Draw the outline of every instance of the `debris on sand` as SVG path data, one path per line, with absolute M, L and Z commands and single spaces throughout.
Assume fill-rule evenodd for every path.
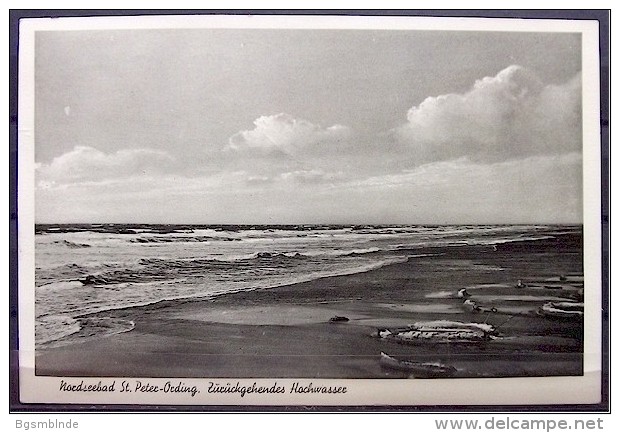
M 582 319 L 584 314 L 584 304 L 581 302 L 550 302 L 543 305 L 538 311 L 539 314 L 546 317 L 577 320 Z
M 478 342 L 490 340 L 496 336 L 497 332 L 494 326 L 484 323 L 466 323 L 454 321 L 442 320 L 425 322 L 417 322 L 406 327 L 393 330 L 384 328 L 377 331 L 377 337 L 385 339 L 393 339 L 400 342 L 437 342 L 442 343 L 465 342 Z
M 457 373 L 457 369 L 452 366 L 439 363 L 418 362 L 399 360 L 382 352 L 381 353 L 380 363 L 382 367 L 408 372 L 411 377 L 418 378 L 452 377 Z
M 458 297 L 461 298 L 466 299 L 472 296 L 468 293 L 466 288 L 463 288 L 458 291 Z
M 470 299 L 468 299 L 463 302 L 463 306 L 464 305 L 472 308 L 472 312 L 492 312 L 494 313 L 498 311 L 497 308 L 493 307 L 487 307 L 481 306 L 474 301 Z

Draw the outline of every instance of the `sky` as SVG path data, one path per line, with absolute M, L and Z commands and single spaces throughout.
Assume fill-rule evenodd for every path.
M 580 34 L 385 30 L 152 29 L 148 30 L 54 31 L 37 32 L 35 43 L 35 220 L 40 223 L 90 222 L 250 224 L 477 224 L 500 223 L 582 223 L 582 123 Z

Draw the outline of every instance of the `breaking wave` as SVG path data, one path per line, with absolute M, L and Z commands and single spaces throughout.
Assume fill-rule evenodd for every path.
M 320 269 L 322 263 L 329 264 L 326 260 L 353 258 L 366 255 L 370 255 L 381 252 L 378 248 L 370 248 L 355 250 L 339 250 L 305 254 L 298 252 L 258 252 L 247 256 L 227 258 L 202 258 L 180 259 L 150 258 L 141 258 L 135 266 L 84 273 L 73 278 L 85 285 L 104 285 L 126 283 L 136 283 L 184 279 L 195 277 L 201 277 L 207 273 L 270 273 L 278 269 L 285 270 Z M 384 263 L 384 260 L 376 263 Z

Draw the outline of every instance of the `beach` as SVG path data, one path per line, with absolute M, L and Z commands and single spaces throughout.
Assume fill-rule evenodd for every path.
M 69 344 L 47 346 L 36 350 L 36 374 L 44 376 L 113 377 L 250 378 L 408 378 L 412 374 L 404 369 L 388 368 L 380 362 L 382 352 L 403 361 L 437 363 L 454 367 L 457 377 L 552 376 L 581 375 L 583 371 L 583 321 L 543 317 L 538 311 L 545 303 L 570 299 L 569 283 L 583 275 L 581 234 L 559 233 L 550 238 L 484 245 L 437 246 L 420 249 L 405 261 L 362 272 L 320 278 L 294 284 L 221 294 L 209 297 L 171 300 L 83 315 L 79 317 L 82 327 Z M 439 343 L 435 341 L 407 342 L 380 337 L 379 329 L 406 329 L 412 322 L 451 321 L 488 324 L 497 329 L 497 337 L 479 342 Z M 106 333 L 104 328 L 115 322 L 132 323 L 126 332 Z M 457 293 L 464 287 L 480 309 L 474 310 Z

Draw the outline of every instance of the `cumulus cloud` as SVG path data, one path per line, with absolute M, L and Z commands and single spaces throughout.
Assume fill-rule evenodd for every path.
M 392 137 L 411 151 L 414 159 L 420 163 L 452 159 L 467 155 L 473 159 L 495 161 L 538 154 L 552 154 L 576 151 L 581 148 L 581 79 L 580 75 L 560 85 L 545 85 L 530 71 L 516 64 L 501 71 L 495 76 L 478 80 L 468 92 L 461 94 L 447 94 L 428 98 L 408 111 L 406 124 L 392 131 Z
M 224 164 L 223 168 L 230 170 L 243 170 L 248 172 L 246 184 L 255 188 L 264 187 L 280 187 L 286 184 L 304 185 L 335 182 L 345 177 L 343 171 L 360 171 L 353 159 L 355 149 L 352 130 L 345 126 L 336 124 L 327 128 L 284 113 L 274 115 L 262 116 L 255 120 L 253 129 L 240 132 L 230 137 L 222 153 Z M 342 162 L 343 157 L 347 163 Z
M 92 147 L 84 146 L 76 146 L 74 149 L 53 159 L 49 164 L 38 163 L 36 169 L 39 186 L 44 188 L 59 183 L 88 182 L 130 177 L 137 175 L 150 175 L 165 172 L 174 162 L 174 158 L 165 152 L 156 150 L 142 148 L 132 149 L 123 149 L 113 153 L 105 153 Z
M 231 137 L 225 150 L 238 152 L 249 151 L 266 154 L 275 154 L 279 153 L 293 156 L 305 153 L 320 153 L 326 150 L 331 150 L 335 147 L 343 144 L 351 136 L 351 131 L 348 127 L 338 124 L 325 128 L 302 119 L 297 119 L 288 114 L 281 113 L 276 115 L 262 116 L 254 121 L 254 129 L 239 132 Z

